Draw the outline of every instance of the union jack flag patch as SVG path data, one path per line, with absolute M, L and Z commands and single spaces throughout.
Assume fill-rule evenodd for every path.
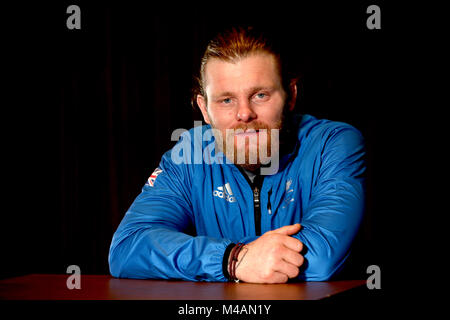
M 150 186 L 153 187 L 156 179 L 157 177 L 163 170 L 159 168 L 156 168 L 149 178 L 148 177 L 148 181 L 147 181 Z

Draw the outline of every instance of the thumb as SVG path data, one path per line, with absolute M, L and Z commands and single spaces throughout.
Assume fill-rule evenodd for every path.
M 296 223 L 296 224 L 284 226 L 280 228 L 274 230 L 271 232 L 285 235 L 292 235 L 300 231 L 301 227 L 301 225 L 300 223 Z

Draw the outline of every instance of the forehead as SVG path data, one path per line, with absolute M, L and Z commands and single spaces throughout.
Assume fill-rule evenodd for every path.
M 206 64 L 205 73 L 205 87 L 207 92 L 214 93 L 218 91 L 241 91 L 247 88 L 258 86 L 267 87 L 278 87 L 282 84 L 278 66 L 276 59 L 272 54 L 264 53 L 256 53 L 240 59 L 236 61 L 226 61 L 215 58 L 210 59 Z

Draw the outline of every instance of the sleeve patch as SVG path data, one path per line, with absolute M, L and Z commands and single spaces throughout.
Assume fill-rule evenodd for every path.
M 153 187 L 156 179 L 157 177 L 163 170 L 159 168 L 156 168 L 149 178 L 148 178 L 147 182 L 149 186 Z

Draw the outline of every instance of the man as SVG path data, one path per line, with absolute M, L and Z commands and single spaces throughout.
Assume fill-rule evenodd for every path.
M 184 133 L 176 146 L 166 153 L 123 219 L 112 240 L 109 259 L 111 273 L 114 277 L 180 279 L 195 281 L 224 281 L 231 280 L 258 283 L 284 283 L 291 279 L 310 281 L 328 280 L 341 269 L 350 252 L 351 244 L 362 220 L 364 205 L 363 174 L 365 170 L 363 140 L 360 133 L 350 125 L 293 114 L 297 93 L 296 78 L 290 73 L 281 51 L 265 35 L 250 28 L 237 28 L 221 33 L 210 42 L 202 60 L 198 87 L 195 93 L 195 99 L 207 124 Z M 214 142 L 212 151 L 208 135 Z

